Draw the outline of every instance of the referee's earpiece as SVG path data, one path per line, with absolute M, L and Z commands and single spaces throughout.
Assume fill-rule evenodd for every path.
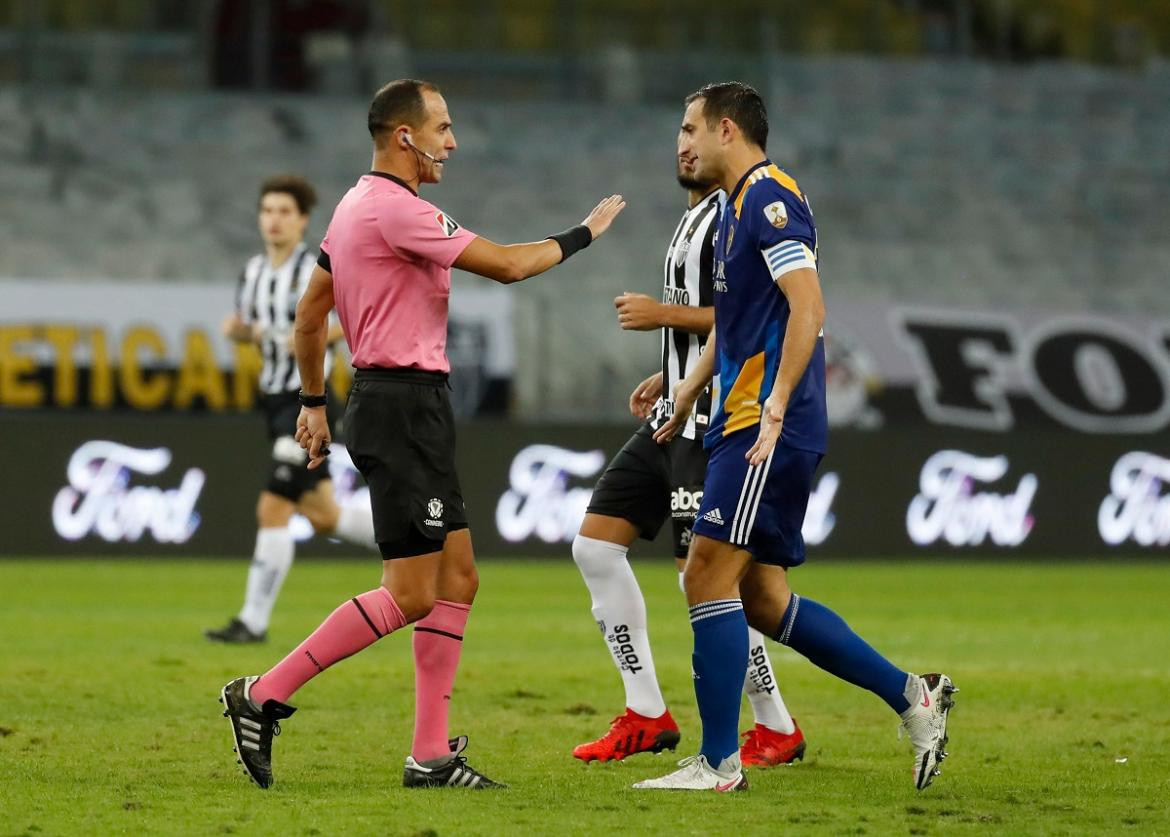
M 402 136 L 402 140 L 404 147 L 413 147 L 413 142 L 409 132 L 403 132 Z

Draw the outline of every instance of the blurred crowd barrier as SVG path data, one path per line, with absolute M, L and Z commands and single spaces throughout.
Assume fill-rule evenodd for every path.
M 817 213 L 830 336 L 848 326 L 863 348 L 870 337 L 847 322 L 851 306 L 865 303 L 890 311 L 909 306 L 1008 316 L 1027 314 L 1167 317 L 1170 237 L 1163 204 L 1170 191 L 1170 71 L 1155 68 L 1143 73 L 1051 64 L 1023 68 L 988 64 L 833 57 L 774 59 L 755 81 L 766 93 L 772 121 L 769 155 L 794 173 Z M 256 188 L 263 177 L 282 170 L 306 174 L 323 197 L 310 228 L 310 242 L 320 241 L 333 204 L 370 162 L 365 97 L 104 91 L 87 88 L 0 86 L 0 275 L 37 282 L 125 280 L 137 287 L 180 282 L 204 285 L 212 306 L 226 305 L 244 260 L 259 248 L 255 222 Z M 620 419 L 629 390 L 659 362 L 658 336 L 618 331 L 611 301 L 623 291 L 661 294 L 662 255 L 685 202 L 674 180 L 674 147 L 682 95 L 720 73 L 720 67 L 663 63 L 676 103 L 652 105 L 549 101 L 500 102 L 450 94 L 458 146 L 441 185 L 426 190 L 426 196 L 474 232 L 502 241 L 534 240 L 578 222 L 601 195 L 621 191 L 630 204 L 607 238 L 560 269 L 507 290 L 475 277 L 456 277 L 456 299 L 466 287 L 508 296 L 514 383 L 502 408 L 516 418 L 599 421 Z M 2 316 L 23 319 L 10 303 Z M 884 313 L 868 329 L 886 329 Z

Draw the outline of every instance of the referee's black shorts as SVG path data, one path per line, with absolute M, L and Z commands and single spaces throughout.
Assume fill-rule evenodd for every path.
M 306 493 L 312 491 L 323 481 L 331 479 L 328 467 L 320 467 L 314 470 L 307 470 L 308 455 L 295 440 L 296 422 L 301 408 L 297 389 L 273 394 L 261 394 L 258 400 L 258 407 L 264 415 L 269 440 L 272 445 L 270 466 L 266 490 L 295 503 Z
M 441 551 L 447 533 L 467 527 L 466 511 L 455 466 L 455 433 L 445 374 L 409 369 L 357 369 L 344 418 L 349 455 L 369 486 L 375 535 L 385 560 Z
M 642 538 L 653 541 L 669 514 L 672 522 L 672 543 L 676 557 L 685 559 L 692 537 L 692 527 L 701 502 L 708 455 L 702 445 L 702 438 L 693 440 L 678 436 L 663 446 L 653 439 L 653 430 L 648 421 L 634 434 L 614 457 L 597 483 L 587 509 L 589 513 L 625 519 L 637 528 Z

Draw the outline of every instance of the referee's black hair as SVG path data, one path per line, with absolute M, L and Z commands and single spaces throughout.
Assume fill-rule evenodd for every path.
M 423 92 L 439 92 L 439 88 L 430 82 L 414 79 L 400 79 L 388 83 L 378 90 L 371 103 L 368 116 L 368 129 L 375 144 L 381 147 L 384 134 L 399 125 L 406 124 L 416 128 L 420 127 L 426 116 Z
M 267 194 L 274 193 L 288 194 L 295 200 L 301 215 L 308 215 L 317 203 L 317 196 L 314 188 L 306 179 L 297 175 L 286 174 L 269 177 L 260 186 L 259 201 L 263 199 Z
M 684 103 L 689 106 L 696 99 L 703 99 L 703 114 L 710 130 L 720 119 L 727 118 L 737 125 L 746 140 L 765 150 L 769 128 L 767 112 L 760 94 L 750 85 L 737 81 L 708 84 L 688 96 Z

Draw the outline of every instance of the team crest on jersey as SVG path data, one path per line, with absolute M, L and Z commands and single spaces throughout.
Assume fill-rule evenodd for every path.
M 736 228 L 735 225 L 730 225 L 728 230 L 728 234 L 725 249 L 725 253 L 729 254 L 732 244 Z
M 783 201 L 776 201 L 766 206 L 763 210 L 766 218 L 775 228 L 780 229 L 784 228 L 788 222 L 788 215 L 786 206 Z
M 442 210 L 435 213 L 435 219 L 447 237 L 453 236 L 461 227 L 456 221 L 448 216 Z

